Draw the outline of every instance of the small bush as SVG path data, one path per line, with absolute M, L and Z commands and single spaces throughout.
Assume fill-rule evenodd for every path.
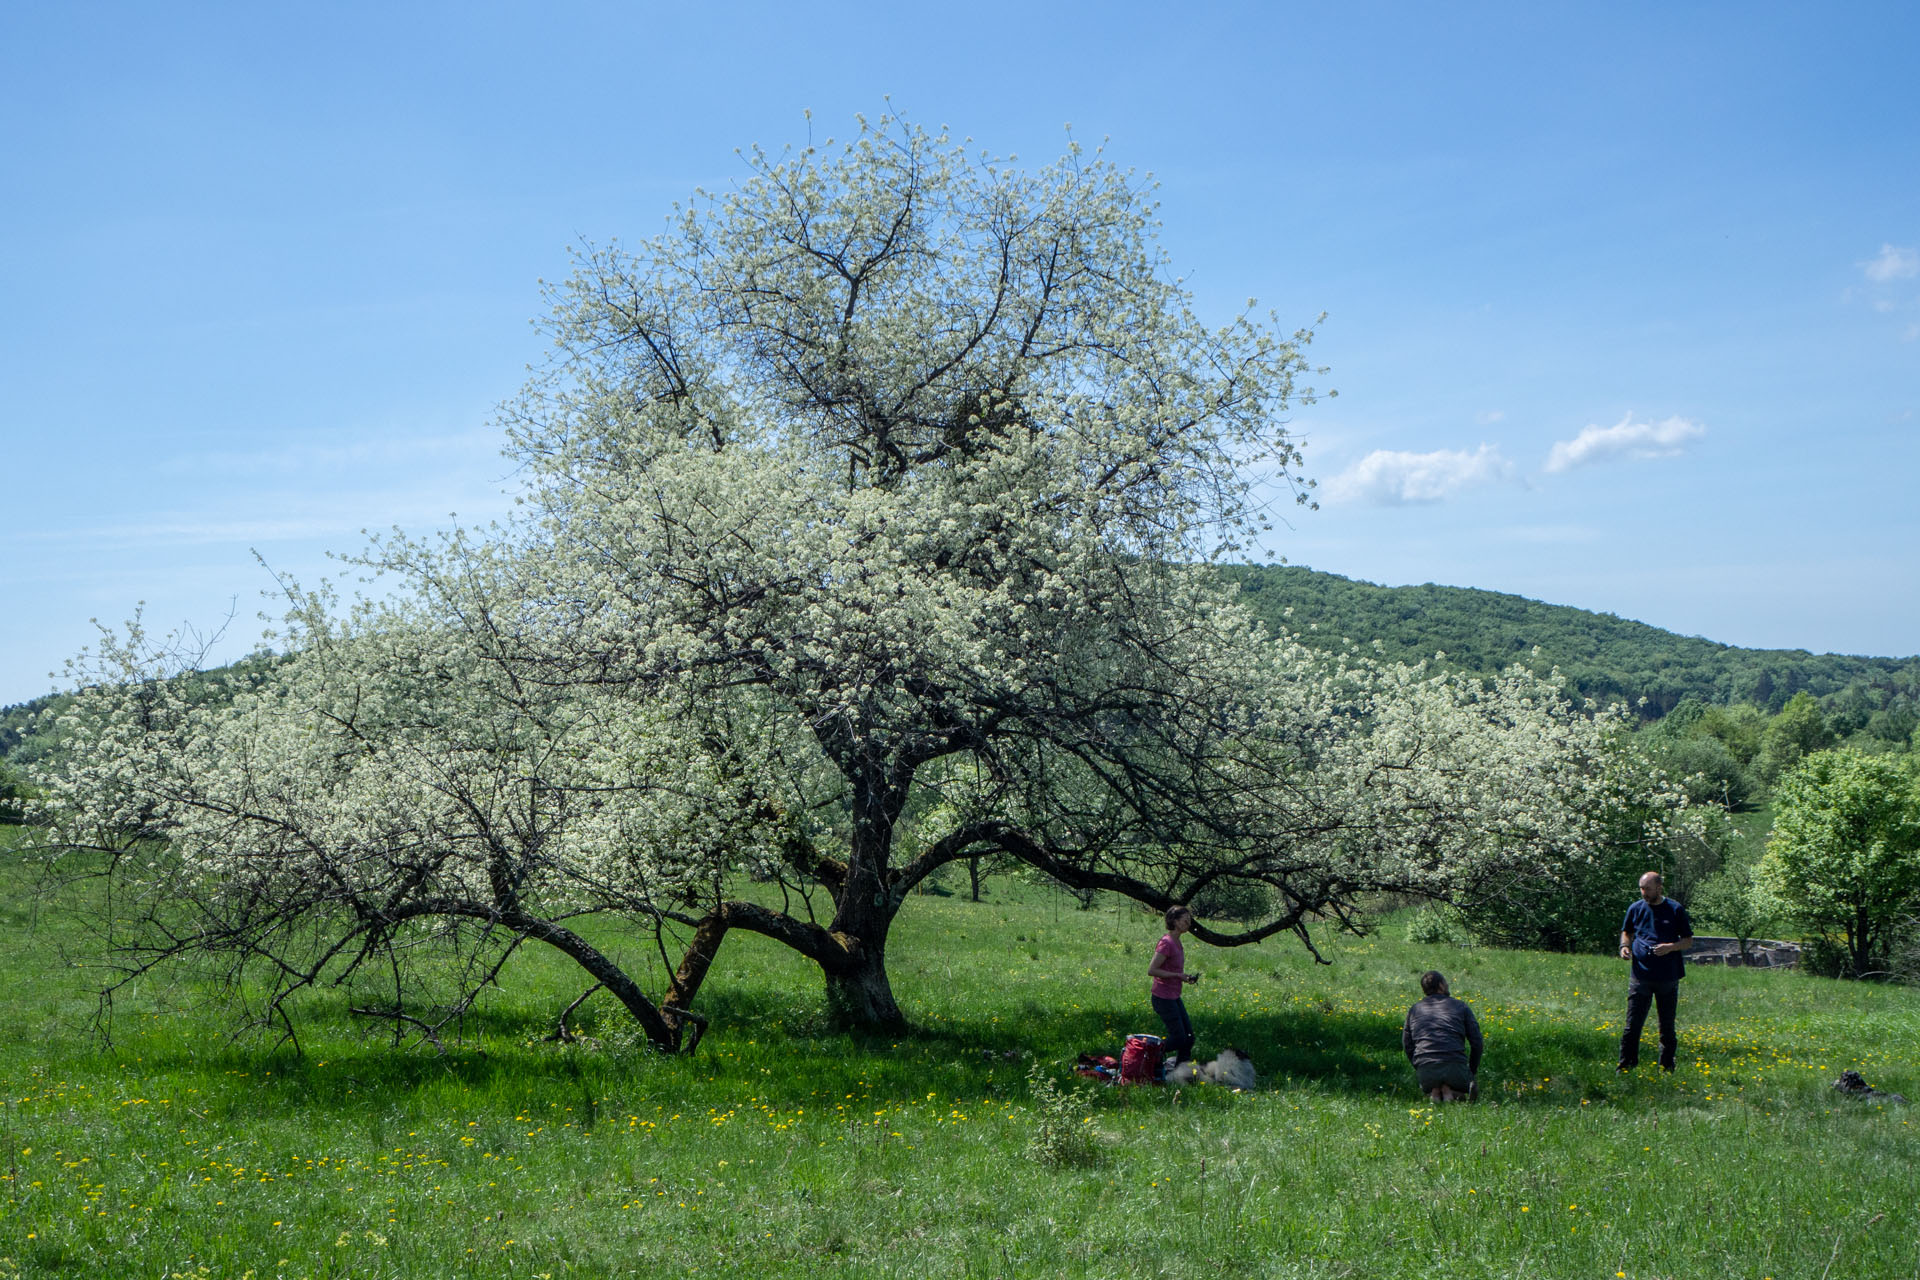
M 1592 860 L 1556 869 L 1528 869 L 1502 883 L 1484 886 L 1459 902 L 1461 915 L 1476 942 L 1493 947 L 1560 952 L 1600 952 L 1617 947 L 1619 923 L 1641 873 L 1648 869 L 1665 870 L 1672 860 L 1650 855 L 1645 843 L 1624 838 L 1596 852 Z
M 1242 923 L 1260 920 L 1268 914 L 1272 903 L 1273 890 L 1265 884 L 1241 880 L 1225 879 L 1213 882 L 1194 895 L 1189 905 L 1199 919 L 1220 919 Z
M 18 824 L 24 821 L 26 801 L 31 798 L 31 793 L 24 780 L 5 760 L 0 760 L 0 823 Z
M 1406 925 L 1405 940 L 1411 943 L 1429 945 L 1447 944 L 1454 945 L 1470 945 L 1472 937 L 1459 911 L 1452 906 L 1441 904 L 1427 904 L 1417 910 Z
M 1894 937 L 1888 955 L 1876 951 L 1868 957 L 1863 967 L 1842 939 L 1813 935 L 1803 939 L 1798 967 L 1804 972 L 1817 976 L 1847 979 L 1891 980 L 1911 984 L 1920 984 L 1920 935 Z
M 1749 941 L 1771 926 L 1771 919 L 1756 898 L 1752 884 L 1752 866 L 1745 864 L 1730 864 L 1703 882 L 1691 905 L 1691 913 L 1697 920 L 1722 929 L 1737 939 L 1743 949 Z
M 1760 791 L 1758 779 L 1742 765 L 1719 739 L 1711 737 L 1652 738 L 1647 744 L 1649 755 L 1684 789 L 1692 805 L 1717 804 L 1736 811 L 1751 809 Z
M 1894 946 L 1889 965 L 1892 980 L 1908 985 L 1920 985 L 1920 917 L 1906 921 Z
M 949 879 L 953 869 L 952 864 L 944 864 L 930 871 L 915 887 L 914 892 L 925 895 L 942 896 L 951 896 L 952 890 L 949 884 Z
M 1036 1062 L 1029 1070 L 1028 1079 L 1032 1102 L 1030 1127 L 1024 1153 L 1026 1157 L 1044 1165 L 1059 1167 L 1075 1167 L 1093 1164 L 1099 1153 L 1092 1117 L 1082 1092 L 1072 1089 L 1063 1089 L 1055 1083 L 1042 1065 Z
M 1815 935 L 1803 939 L 1798 964 L 1800 971 L 1820 977 L 1841 978 L 1852 976 L 1853 966 L 1852 959 L 1846 947 L 1825 937 Z

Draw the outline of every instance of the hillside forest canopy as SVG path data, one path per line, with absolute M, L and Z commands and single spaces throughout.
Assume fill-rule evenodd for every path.
M 257 1020 L 287 1030 L 302 992 L 377 978 L 387 989 L 369 1015 L 429 1028 L 461 1015 L 523 946 L 554 947 L 623 1005 L 657 1048 L 678 1049 L 729 933 L 744 930 L 787 946 L 818 966 L 835 1016 L 858 1027 L 903 1025 L 886 971 L 891 927 L 910 891 L 949 864 L 994 856 L 1079 893 L 1109 892 L 1155 909 L 1212 896 L 1238 905 L 1195 935 L 1224 948 L 1343 921 L 1380 892 L 1475 905 L 1487 930 L 1552 884 L 1703 843 L 1711 812 L 1633 744 L 1627 712 L 1590 707 L 1553 672 L 1415 663 L 1262 618 L 1252 578 L 1213 567 L 1263 531 L 1250 478 L 1298 478 L 1286 408 L 1310 401 L 1307 331 L 1253 313 L 1203 325 L 1157 242 L 1151 188 L 1080 148 L 1031 172 L 889 118 L 842 144 L 749 156 L 749 178 L 682 211 L 672 230 L 635 251 L 588 247 L 550 296 L 553 354 L 501 416 L 528 485 L 526 516 L 503 527 L 373 541 L 356 559 L 400 588 L 357 603 L 290 582 L 273 652 L 211 682 L 192 653 L 135 625 L 89 654 L 28 779 L 48 851 L 116 883 L 111 940 L 129 979 L 181 958 L 221 964 Z M 647 946 L 611 947 L 598 919 Z

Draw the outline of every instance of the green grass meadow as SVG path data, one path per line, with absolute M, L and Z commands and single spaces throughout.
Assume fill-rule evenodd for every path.
M 1651 1064 L 1627 1079 L 1612 1071 L 1626 976 L 1611 959 L 1411 946 L 1390 926 L 1365 939 L 1323 937 L 1324 967 L 1289 939 L 1226 952 L 1191 943 L 1188 963 L 1207 974 L 1189 998 L 1204 1054 L 1230 1043 L 1248 1049 L 1263 1077 L 1257 1091 L 1116 1089 L 1075 1081 L 1068 1064 L 1080 1050 L 1117 1050 L 1126 1031 L 1155 1030 L 1143 979 L 1158 920 L 1126 904 L 1083 910 L 1056 894 L 995 880 L 988 901 L 914 896 L 889 947 L 895 990 L 917 1027 L 911 1037 L 871 1040 L 828 1032 L 817 977 L 787 951 L 741 934 L 729 939 L 701 1000 L 714 1028 L 695 1056 L 663 1059 L 629 1046 L 604 996 L 581 1011 L 590 1042 L 563 1046 L 540 1040 L 584 982 L 559 958 L 526 957 L 443 1055 L 357 1024 L 333 995 L 308 1007 L 302 1055 L 241 1038 L 185 984 L 151 985 L 118 1005 L 110 1045 L 91 1028 L 96 958 L 66 903 L 34 899 L 26 867 L 0 868 L 0 964 L 7 1030 L 0 1053 L 0 1277 L 587 1277 L 640 1275 L 1765 1277 L 1822 1280 L 1920 1275 L 1913 1109 L 1853 1102 L 1827 1087 L 1843 1067 L 1920 1099 L 1920 991 L 1697 966 L 1681 991 L 1681 1070 L 1665 1078 Z M 1399 1021 L 1427 966 L 1444 969 L 1489 1035 L 1481 1104 L 1436 1109 L 1417 1093 L 1399 1049 Z M 1092 1163 L 1055 1167 L 1023 1155 L 1034 1125 L 1026 1075 L 1036 1060 L 1072 1090 L 1096 1139 Z

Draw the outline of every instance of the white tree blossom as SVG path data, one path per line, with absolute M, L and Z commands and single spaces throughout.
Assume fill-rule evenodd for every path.
M 1678 800 L 1617 768 L 1613 727 L 1519 670 L 1490 683 L 1310 651 L 1261 632 L 1205 563 L 1246 546 L 1263 521 L 1250 482 L 1297 475 L 1284 412 L 1305 399 L 1307 330 L 1280 333 L 1248 313 L 1204 326 L 1158 248 L 1150 188 L 1080 149 L 1029 173 L 888 119 L 840 146 L 750 156 L 746 181 L 683 212 L 671 232 L 637 251 L 590 250 L 553 294 L 555 357 L 504 415 L 532 495 L 522 523 L 432 549 L 400 540 L 375 545 L 366 561 L 412 584 L 409 600 L 336 620 L 326 601 L 302 601 L 284 658 L 231 707 L 202 709 L 131 659 L 74 712 L 75 763 L 52 789 L 52 809 L 123 848 L 128 831 L 166 836 L 214 938 L 240 930 L 250 895 L 313 902 L 325 964 L 365 964 L 425 927 L 549 942 L 575 956 L 669 1046 L 727 932 L 742 927 L 788 944 L 820 964 L 834 1007 L 856 1023 L 900 1022 L 884 967 L 889 928 L 909 889 L 943 864 L 988 853 L 1016 858 L 1068 885 L 1163 907 L 1225 884 L 1256 887 L 1270 910 L 1238 931 L 1196 930 L 1217 946 L 1250 942 L 1349 911 L 1358 896 L 1383 887 L 1446 897 L 1591 854 L 1609 813 L 1630 802 L 1666 813 Z M 665 991 L 652 996 L 562 922 L 598 910 L 686 938 Z M 325 965 L 278 960 L 294 985 L 320 981 Z
M 764 741 L 752 733 L 701 734 L 702 718 L 664 702 L 597 697 L 593 689 L 522 681 L 505 658 L 516 619 L 497 587 L 473 575 L 489 557 L 457 547 L 449 558 L 465 575 L 418 574 L 414 598 L 337 614 L 330 596 L 295 593 L 281 659 L 262 658 L 252 682 L 230 699 L 210 700 L 169 644 L 150 644 L 141 629 L 103 642 L 84 688 L 60 723 L 67 748 L 44 766 L 39 817 L 72 866 L 99 868 L 75 853 L 101 854 L 123 897 L 111 923 L 130 976 L 180 955 L 227 957 L 233 978 L 254 975 L 263 1015 L 292 1029 L 286 1001 L 312 986 L 394 982 L 389 1006 L 367 1012 L 432 1029 L 463 1011 L 511 953 L 528 940 L 557 946 L 623 1002 L 657 1044 L 678 1044 L 681 1020 L 569 922 L 608 913 L 656 933 L 688 903 L 709 899 L 724 876 L 772 861 L 783 824 L 749 793 L 757 769 L 740 754 Z M 431 1002 L 435 1021 L 422 1019 L 416 957 L 441 960 L 457 955 L 453 995 Z

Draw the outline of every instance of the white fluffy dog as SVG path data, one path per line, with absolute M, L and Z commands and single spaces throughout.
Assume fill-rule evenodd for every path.
M 1241 1050 L 1229 1048 L 1222 1051 L 1213 1061 L 1203 1064 L 1186 1061 L 1179 1064 L 1168 1073 L 1166 1080 L 1168 1084 L 1185 1085 L 1198 1081 L 1223 1085 L 1242 1090 L 1251 1090 L 1257 1085 L 1257 1075 L 1251 1062 Z

